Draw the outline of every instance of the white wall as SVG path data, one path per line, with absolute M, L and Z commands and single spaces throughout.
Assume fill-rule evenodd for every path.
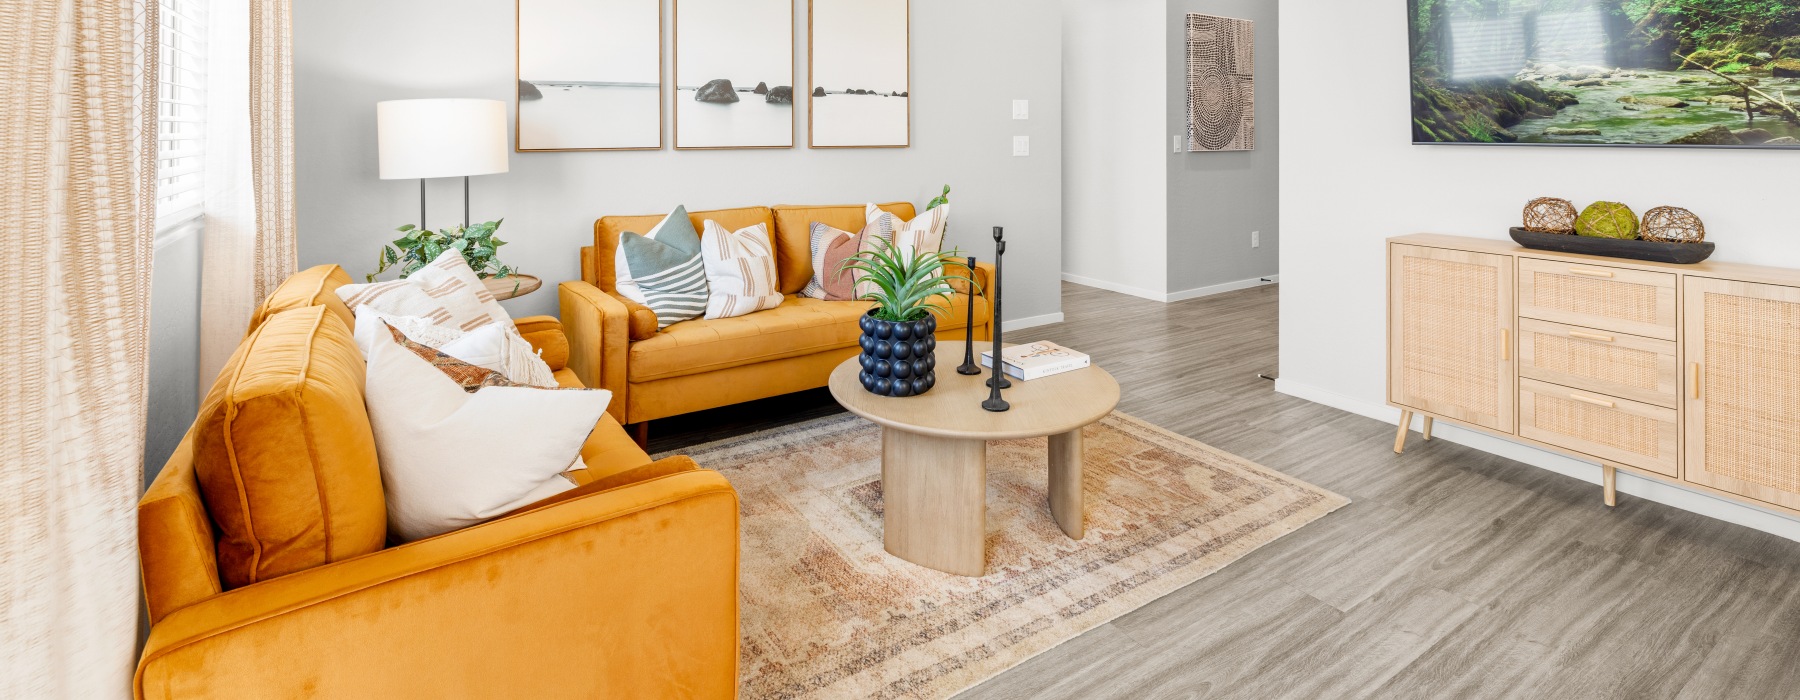
M 1432 232 L 1504 239 L 1527 200 L 1552 195 L 1583 203 L 1604 199 L 1624 201 L 1639 211 L 1662 204 L 1688 207 L 1706 219 L 1709 239 L 1719 244 L 1715 259 L 1800 268 L 1800 251 L 1793 218 L 1787 210 L 1800 160 L 1788 152 L 1662 149 L 1438 146 L 1411 146 L 1405 3 L 1354 3 L 1335 0 L 1283 0 L 1280 4 L 1282 59 L 1292 78 L 1282 84 L 1280 195 L 1284 242 L 1281 247 L 1280 390 L 1394 422 L 1398 414 L 1384 404 L 1384 238 L 1409 232 Z M 1800 523 L 1707 496 L 1621 475 L 1621 490 L 1800 539 Z M 1597 467 L 1449 429 L 1446 436 L 1597 483 Z
M 203 388 L 200 376 L 199 355 L 200 282 L 203 234 L 198 221 L 159 235 L 156 243 L 151 295 L 148 404 L 143 474 L 145 486 L 150 484 L 183 438 L 196 416 Z
M 1062 44 L 1064 146 L 1062 271 L 1070 280 L 1144 296 L 1167 292 L 1166 252 L 1168 225 L 1166 157 L 1171 155 L 1165 120 L 1166 94 L 1165 28 L 1167 20 L 1164 0 L 1063 0 Z
M 660 213 L 682 203 L 694 209 L 787 203 L 856 203 L 905 199 L 922 206 L 946 182 L 954 187 L 950 242 L 987 257 L 992 253 L 991 226 L 1008 228 L 1006 308 L 1011 321 L 1060 313 L 1061 222 L 1061 16 L 1027 0 L 912 0 L 912 148 L 901 149 L 814 150 L 806 148 L 806 104 L 797 102 L 796 149 L 771 150 L 514 153 L 510 173 L 474 178 L 473 216 L 477 222 L 505 216 L 503 260 L 546 279 L 546 290 L 506 303 L 514 315 L 558 312 L 554 283 L 579 277 L 578 247 L 591 244 L 593 220 L 603 215 Z M 397 226 L 418 217 L 417 181 L 380 181 L 376 176 L 374 105 L 378 100 L 429 97 L 514 98 L 515 3 L 489 0 L 307 0 L 294 6 L 298 206 L 301 264 L 340 263 L 356 276 L 372 270 L 378 248 Z M 431 224 L 438 227 L 461 220 L 461 181 L 446 179 L 430 182 Z M 806 85 L 807 3 L 795 0 L 797 93 Z M 1031 99 L 1030 121 L 1010 119 L 1012 99 Z M 1030 157 L 1011 156 L 1013 135 L 1032 137 Z M 672 61 L 672 11 L 665 1 L 665 62 Z M 671 143 L 669 106 L 665 95 L 665 143 Z

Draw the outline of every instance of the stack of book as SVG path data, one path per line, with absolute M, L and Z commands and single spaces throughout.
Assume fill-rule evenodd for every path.
M 1089 356 L 1048 341 L 1039 341 L 1005 348 L 1002 353 L 1005 360 L 1004 372 L 1011 377 L 1027 381 L 1085 368 L 1091 364 Z M 985 368 L 993 368 L 992 351 L 982 353 L 980 363 Z

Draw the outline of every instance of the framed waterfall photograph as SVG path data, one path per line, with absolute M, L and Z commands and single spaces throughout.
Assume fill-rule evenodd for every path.
M 908 0 L 809 0 L 809 147 L 817 148 L 898 148 L 910 146 L 910 74 L 909 55 L 910 33 Z
M 675 147 L 679 149 L 790 148 L 794 145 L 794 0 L 674 0 Z
M 608 150 L 653 150 L 662 148 L 662 16 L 660 0 L 517 0 L 517 102 L 515 148 L 519 151 Z
M 1419 144 L 1629 146 L 1800 149 L 1800 0 L 1408 0 L 1412 139 Z

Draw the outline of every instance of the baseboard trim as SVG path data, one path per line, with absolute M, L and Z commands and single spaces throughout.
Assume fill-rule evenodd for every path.
M 1155 291 L 1072 274 L 1064 271 L 1061 276 L 1063 281 L 1090 287 L 1156 301 L 1166 301 L 1165 294 Z
M 1780 514 L 1618 470 L 1617 490 L 1623 493 L 1800 542 L 1800 521 Z M 1433 437 L 1511 459 L 1597 485 L 1602 483 L 1602 470 L 1600 466 L 1440 421 L 1434 426 Z M 1373 403 L 1283 378 L 1277 379 L 1275 388 L 1278 392 L 1391 424 L 1398 425 L 1399 410 L 1384 404 Z M 1413 430 L 1422 429 L 1422 417 L 1414 421 Z M 1597 505 L 1601 495 L 1597 489 L 1593 496 Z
M 1278 282 L 1279 275 L 1270 275 L 1169 293 L 1164 293 L 1063 272 L 1061 277 L 1063 281 L 1165 303 L 1181 301 L 1230 292 Z
M 1024 329 L 1063 322 L 1065 318 L 1062 312 L 1016 319 L 1006 319 L 1002 321 L 1001 326 L 1002 332 L 1011 332 Z

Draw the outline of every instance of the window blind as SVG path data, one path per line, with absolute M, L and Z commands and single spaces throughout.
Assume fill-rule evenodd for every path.
M 206 47 L 206 22 L 207 0 L 160 0 L 160 33 L 156 202 L 157 227 L 162 229 L 188 222 L 200 214 L 203 197 L 204 176 Z

